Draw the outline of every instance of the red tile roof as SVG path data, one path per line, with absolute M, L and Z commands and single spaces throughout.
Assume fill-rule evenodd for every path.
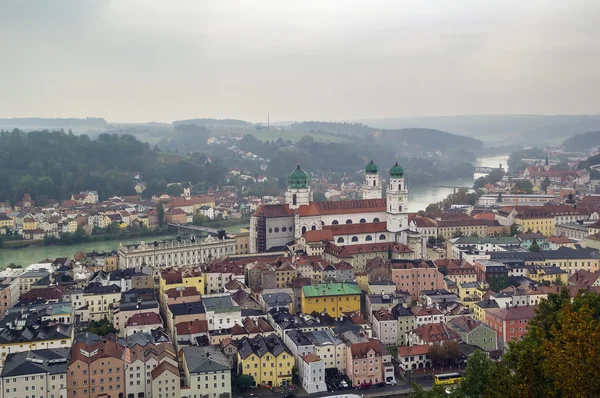
M 331 230 L 327 229 L 322 229 L 324 230 L 311 230 L 306 232 L 303 236 L 307 243 L 308 242 L 334 241 L 333 240 L 333 234 Z
M 504 320 L 529 319 L 533 318 L 535 315 L 535 306 L 515 306 L 517 307 L 487 309 L 486 311 L 490 314 Z M 557 290 L 560 292 L 560 289 Z
M 355 358 L 367 358 L 368 354 L 371 350 L 380 355 L 387 353 L 387 350 L 383 344 L 380 340 L 372 339 L 367 342 L 355 343 L 350 345 L 351 354 Z
M 153 380 L 157 379 L 160 375 L 167 371 L 178 377 L 180 376 L 178 368 L 173 365 L 167 361 L 163 361 L 151 371 L 151 375 Z
M 145 313 L 139 313 L 135 314 L 130 318 L 128 320 L 126 324 L 128 326 L 157 325 L 162 325 L 162 321 L 161 317 L 157 314 L 152 312 L 147 312 Z
M 193 320 L 195 321 L 183 322 L 176 324 L 177 335 L 179 336 L 196 334 L 203 333 L 208 333 L 208 322 L 205 320 Z
M 323 215 L 329 215 L 357 213 L 378 212 L 386 212 L 386 201 L 383 199 L 364 199 L 362 200 L 353 200 L 318 202 L 312 202 L 308 205 L 302 206 L 299 207 L 298 212 L 300 216 Z
M 419 355 L 424 355 L 428 354 L 431 346 L 428 344 L 422 344 L 424 345 L 406 346 L 402 347 L 398 347 L 398 357 L 403 357 Z
M 310 363 L 315 362 L 319 362 L 321 359 L 316 355 L 312 353 L 309 353 L 302 357 L 303 358 L 305 362 Z

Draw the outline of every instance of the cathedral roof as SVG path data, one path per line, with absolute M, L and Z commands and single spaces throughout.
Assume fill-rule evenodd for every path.
M 404 169 L 396 162 L 394 166 L 390 169 L 390 177 L 395 178 L 402 178 L 404 175 Z
M 376 164 L 375 164 L 372 159 L 369 164 L 367 164 L 365 168 L 366 174 L 377 174 L 378 172 L 378 168 Z
M 288 188 L 307 188 L 309 184 L 310 178 L 308 174 L 300 167 L 299 163 L 296 170 L 292 172 L 288 180 Z
M 385 212 L 386 210 L 386 203 L 385 199 L 365 199 L 361 200 L 334 201 L 320 202 L 312 202 L 308 205 L 301 205 L 298 210 L 300 216 L 334 215 L 339 213 L 339 215 L 360 213 Z M 345 223 L 345 220 L 337 220 L 341 223 Z

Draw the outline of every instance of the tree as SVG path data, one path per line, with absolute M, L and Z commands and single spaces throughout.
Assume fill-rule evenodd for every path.
M 513 223 L 510 227 L 510 232 L 509 230 L 510 236 L 515 236 L 519 234 L 519 226 L 515 223 Z
M 500 203 L 503 201 L 502 193 L 499 193 L 498 195 L 497 202 Z
M 540 251 L 540 247 L 535 239 L 534 239 L 532 243 L 529 248 L 529 251 L 534 252 L 538 252 Z
M 202 214 L 194 214 L 193 217 L 193 224 L 200 226 L 204 225 L 209 219 L 208 217 Z
M 173 197 L 178 197 L 182 195 L 183 193 L 183 187 L 179 184 L 171 184 L 167 186 L 166 191 L 167 194 Z
M 253 376 L 251 375 L 241 374 L 236 377 L 233 378 L 232 383 L 232 387 L 237 391 L 243 392 L 245 391 L 250 387 L 255 385 L 256 383 Z
M 452 235 L 453 238 L 456 238 L 464 236 L 464 233 L 459 229 L 455 231 Z
M 548 177 L 546 177 L 543 181 L 541 185 L 541 189 L 543 193 L 546 193 L 548 188 L 551 184 L 551 183 Z
M 428 245 L 432 246 L 436 244 L 437 243 L 437 239 L 435 237 L 431 236 L 429 236 L 428 239 Z
M 327 201 L 327 199 L 324 193 L 317 191 L 313 193 L 313 201 L 316 202 L 323 202 Z
M 156 209 L 157 212 L 158 224 L 161 229 L 164 225 L 165 220 L 165 216 L 164 205 L 160 202 L 159 202 Z
M 441 366 L 445 364 L 448 357 L 447 353 L 444 347 L 437 342 L 435 342 L 430 346 L 428 354 L 432 361 L 433 365 Z
M 14 263 L 10 263 L 7 267 L 7 268 L 14 269 L 18 269 L 23 268 L 22 265 L 18 265 Z
M 468 397 L 483 397 L 489 384 L 495 369 L 495 364 L 490 360 L 488 355 L 480 350 L 477 350 L 469 356 L 463 378 L 460 383 L 458 389 L 463 396 Z
M 437 203 L 433 203 L 429 205 L 428 205 L 425 210 L 426 214 L 430 217 L 435 217 L 441 215 L 442 211 L 440 207 Z
M 557 275 L 554 281 L 553 282 L 554 285 L 559 286 L 564 286 L 564 282 L 562 281 L 561 277 Z
M 104 320 L 90 322 L 90 326 L 87 329 L 87 331 L 101 336 L 104 336 L 111 333 L 115 334 L 119 331 L 113 327 L 112 323 L 105 319 Z
M 448 360 L 452 363 L 457 363 L 460 358 L 462 357 L 462 353 L 457 342 L 450 340 L 446 340 L 448 341 L 444 341 L 442 346 L 446 352 Z

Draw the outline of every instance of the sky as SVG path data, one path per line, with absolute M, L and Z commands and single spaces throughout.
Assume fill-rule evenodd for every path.
M 600 0 L 394 0 L 319 0 L 191 1 L 121 0 L 108 1 L 68 0 L 8 0 L 0 2 L 0 117 L 103 117 L 112 122 L 170 121 L 200 117 L 237 118 L 251 121 L 280 120 L 354 120 L 370 118 L 486 114 L 599 114 L 600 94 Z

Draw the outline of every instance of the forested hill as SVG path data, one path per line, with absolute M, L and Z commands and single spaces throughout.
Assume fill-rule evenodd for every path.
M 107 121 L 103 118 L 22 118 L 11 118 L 7 119 L 0 119 L 0 129 L 10 129 L 17 128 L 25 130 L 40 129 L 71 129 L 84 130 L 105 129 L 108 125 Z
M 224 119 L 202 118 L 197 118 L 199 119 L 194 119 L 175 121 L 172 123 L 174 126 L 181 125 L 190 125 L 194 124 L 198 126 L 216 126 L 239 127 L 249 127 L 253 125 L 248 122 L 242 120 L 234 119 Z
M 600 131 L 592 131 L 594 132 L 589 132 L 577 134 L 575 136 L 571 137 L 564 141 L 562 145 L 564 150 L 576 152 L 589 150 L 600 147 Z
M 30 193 L 32 197 L 42 203 L 48 199 L 64 200 L 70 198 L 71 194 L 86 190 L 97 190 L 102 200 L 113 195 L 134 195 L 134 174 L 141 173 L 148 186 L 144 194 L 149 195 L 166 190 L 166 183 L 189 181 L 201 189 L 223 183 L 226 169 L 218 158 L 208 160 L 204 155 L 170 157 L 164 161 L 162 155 L 151 150 L 149 144 L 140 142 L 132 135 L 102 134 L 94 141 L 86 135 L 79 136 L 61 131 L 35 131 L 27 133 L 18 130 L 0 132 L 0 201 L 9 200 L 14 203 L 22 199 L 24 193 Z
M 391 138 L 400 140 L 410 144 L 428 148 L 432 150 L 461 149 L 476 152 L 483 150 L 483 142 L 477 139 L 454 134 L 434 129 L 414 128 L 406 128 L 408 129 L 390 130 L 382 130 L 383 134 Z
M 465 150 L 473 152 L 481 151 L 483 148 L 483 142 L 477 139 L 433 129 L 419 128 L 387 129 L 378 129 L 359 123 L 343 123 L 308 121 L 310 122 L 295 123 L 291 125 L 291 129 L 309 132 L 322 132 L 362 136 L 373 135 L 378 137 L 382 136 L 402 142 L 407 146 L 426 147 L 432 150 Z

